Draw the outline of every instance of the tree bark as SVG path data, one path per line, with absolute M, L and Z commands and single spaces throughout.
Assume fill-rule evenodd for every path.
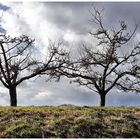
M 100 94 L 100 106 L 103 107 L 105 106 L 105 96 L 107 95 L 103 94 Z
M 12 86 L 9 88 L 10 100 L 10 105 L 13 106 L 17 106 L 17 99 L 16 86 Z

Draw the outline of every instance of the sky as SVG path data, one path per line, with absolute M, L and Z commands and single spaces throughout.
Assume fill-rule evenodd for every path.
M 133 29 L 134 25 L 140 21 L 140 2 L 116 2 L 95 2 L 97 3 L 89 2 L 2 2 L 0 5 L 0 15 L 1 19 L 0 28 L 0 32 L 4 32 L 14 37 L 24 34 L 28 35 L 36 40 L 37 47 L 43 56 L 48 45 L 49 39 L 53 41 L 59 41 L 64 40 L 68 48 L 75 52 L 82 41 L 91 44 L 91 37 L 88 32 L 97 28 L 92 24 L 88 21 L 91 17 L 89 10 L 91 10 L 93 5 L 98 8 L 104 8 L 105 12 L 104 21 L 107 26 L 117 26 L 120 20 L 125 20 L 129 25 L 129 27 Z M 69 104 L 82 106 L 86 105 L 93 106 L 99 106 L 99 95 L 90 90 L 85 87 L 79 87 L 78 84 L 70 84 L 69 80 L 65 77 L 60 80 L 60 82 L 50 81 L 51 82 L 46 82 L 47 77 L 43 77 L 39 78 L 34 78 L 30 80 L 24 82 L 19 85 L 17 89 L 18 95 L 18 106 L 35 105 L 54 105 Z M 109 106 L 140 106 L 140 94 L 120 92 L 118 90 L 114 90 L 107 94 L 106 105 Z M 0 105 L 9 105 L 9 97 L 8 90 L 0 83 Z M 138 40 L 140 37 L 140 29 L 138 28 L 136 36 Z M 73 53 L 73 57 L 75 57 L 76 53 Z

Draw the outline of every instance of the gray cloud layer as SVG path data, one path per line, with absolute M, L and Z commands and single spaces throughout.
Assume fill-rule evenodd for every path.
M 55 40 L 59 39 L 63 39 L 71 43 L 74 43 L 73 40 L 78 44 L 84 39 L 88 40 L 88 31 L 95 28 L 88 20 L 90 19 L 90 15 L 89 11 L 92 7 L 93 3 L 95 7 L 104 8 L 105 10 L 105 22 L 107 26 L 117 25 L 119 20 L 124 20 L 128 23 L 130 23 L 130 27 L 133 27 L 134 24 L 140 20 L 140 15 L 139 17 L 140 9 L 140 3 L 116 3 L 112 2 L 108 3 L 106 2 L 102 3 L 98 3 L 78 2 L 77 3 L 71 2 L 61 2 L 57 3 L 45 2 L 41 3 L 33 2 L 28 3 L 4 3 L 4 5 L 0 5 L 0 9 L 5 11 L 4 16 L 5 23 L 3 25 L 6 31 L 10 31 L 8 32 L 15 35 L 18 33 L 28 33 L 35 38 L 38 42 L 40 48 L 42 52 L 44 52 L 45 44 L 47 41 L 47 37 L 52 38 Z M 54 82 L 54 81 L 46 83 L 44 78 L 46 77 L 34 80 L 27 81 L 21 84 L 18 88 L 18 105 L 57 105 L 64 104 L 87 105 L 99 105 L 99 96 L 93 93 L 89 90 L 83 87 L 80 87 L 76 84 L 70 84 L 68 79 L 64 78 L 58 83 Z M 107 95 L 107 105 L 114 105 L 116 106 L 120 105 L 140 106 L 140 96 L 132 93 L 119 93 L 115 90 Z M 0 105 L 9 105 L 9 96 L 7 90 L 1 86 L 0 101 Z M 16 30 L 11 31 L 14 27 Z

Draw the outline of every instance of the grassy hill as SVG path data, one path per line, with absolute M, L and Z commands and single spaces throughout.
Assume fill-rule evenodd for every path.
M 93 138 L 99 138 L 103 137 L 108 138 L 114 137 L 113 138 L 119 137 L 124 138 L 134 137 L 132 138 L 140 138 L 140 108 L 128 107 L 107 107 L 103 108 L 99 107 L 86 107 L 64 106 L 57 107 L 15 107 L 17 108 L 11 107 L 0 107 L 0 137 L 2 138 L 6 137 L 11 138 L 33 138 L 37 137 L 40 138 L 44 137 L 55 138 Z

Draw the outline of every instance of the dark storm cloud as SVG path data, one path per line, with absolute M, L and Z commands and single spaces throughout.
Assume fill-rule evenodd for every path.
M 47 12 L 45 12 L 46 18 L 49 22 L 51 22 L 57 26 L 59 28 L 65 32 L 68 30 L 70 30 L 79 35 L 81 35 L 79 34 L 85 35 L 90 31 L 95 28 L 96 25 L 88 21 L 92 18 L 92 17 L 89 11 L 93 11 L 93 6 L 97 8 L 98 9 L 104 9 L 103 20 L 105 27 L 108 27 L 108 29 L 113 27 L 118 28 L 120 27 L 120 23 L 118 23 L 122 20 L 124 20 L 128 26 L 128 29 L 130 29 L 132 33 L 136 24 L 140 23 L 140 15 L 139 17 L 140 9 L 140 2 L 57 2 L 55 3 L 47 2 L 42 4 L 46 5 L 45 6 L 47 10 Z M 128 47 L 126 48 L 131 48 L 134 44 L 133 40 L 131 43 L 130 41 Z M 83 41 L 83 36 L 80 36 L 81 40 L 78 43 Z M 138 33 L 139 33 L 140 27 L 138 27 L 137 32 Z
M 140 20 L 139 14 L 140 10 L 140 2 L 116 2 L 112 3 L 103 3 L 104 6 L 103 6 L 105 9 L 107 13 L 106 17 L 108 18 L 106 19 L 112 19 L 110 18 L 118 20 L 122 19 L 127 21 L 136 20 Z
M 48 20 L 52 22 L 57 25 L 57 26 L 63 30 L 67 30 L 69 29 L 75 32 L 80 34 L 84 33 L 85 34 L 88 30 L 89 32 L 89 26 L 88 22 L 89 18 L 89 10 L 91 5 L 92 5 L 91 3 L 67 2 L 50 3 L 45 2 L 47 3 L 42 3 L 46 5 L 47 9 L 46 15 Z
M 131 24 L 134 24 L 140 20 L 139 14 L 140 12 L 140 3 L 138 2 L 114 2 L 61 2 L 55 3 L 47 2 L 42 4 L 46 5 L 48 11 L 46 13 L 47 19 L 52 22 L 54 23 L 60 28 L 64 30 L 70 29 L 71 30 L 78 33 L 84 33 L 88 32 L 91 28 L 91 25 L 89 21 L 87 21 L 91 18 L 91 14 L 89 12 L 90 9 L 92 12 L 92 8 L 93 6 L 99 9 L 105 8 L 104 9 L 105 13 L 104 14 L 104 19 L 106 23 L 107 24 L 111 25 L 112 23 L 112 26 L 118 24 L 120 20 L 125 20 L 131 27 Z

